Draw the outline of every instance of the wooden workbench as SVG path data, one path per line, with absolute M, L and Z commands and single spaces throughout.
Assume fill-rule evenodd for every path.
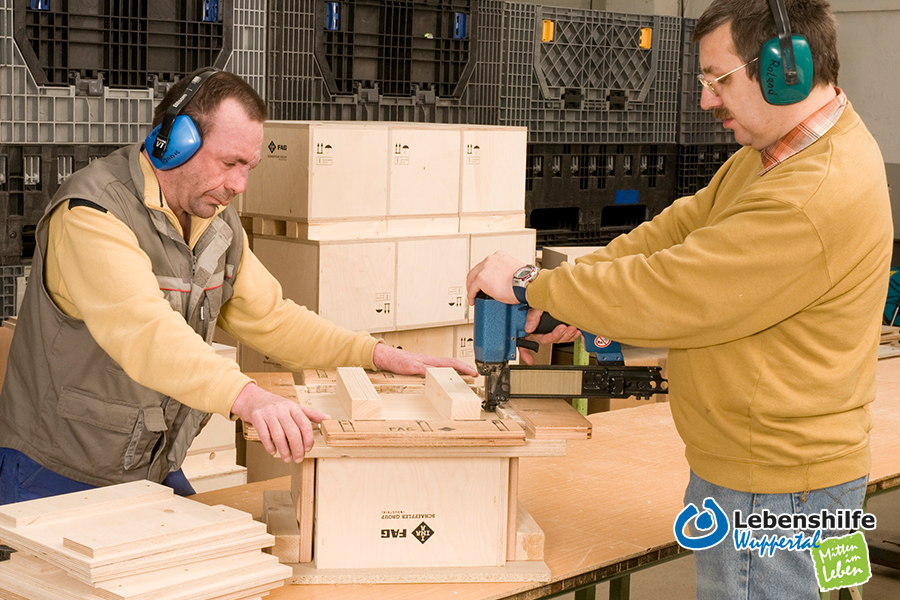
M 608 579 L 685 552 L 674 542 L 673 523 L 683 504 L 683 494 L 690 476 L 683 445 L 674 427 L 668 403 L 654 403 L 640 407 L 591 415 L 593 439 L 569 442 L 566 457 L 520 458 L 519 498 L 546 534 L 545 561 L 552 573 L 551 583 L 515 583 L 327 586 L 321 585 L 287 586 L 271 592 L 271 600 L 305 599 L 404 600 L 421 599 L 484 600 L 502 598 L 530 600 Z M 869 488 L 870 493 L 900 485 L 900 357 L 879 361 L 877 400 L 871 406 L 875 426 L 872 432 L 873 464 Z M 228 504 L 259 517 L 264 489 L 290 489 L 289 477 L 197 495 L 195 499 L 212 504 Z

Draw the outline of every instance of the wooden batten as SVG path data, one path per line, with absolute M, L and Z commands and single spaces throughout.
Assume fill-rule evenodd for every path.
M 545 536 L 543 531 L 521 502 L 518 502 L 516 512 L 516 533 L 514 561 L 543 561 Z
M 481 400 L 469 386 L 457 373 L 453 368 L 446 367 L 440 368 L 426 368 L 425 389 L 426 395 L 443 418 L 453 420 L 478 420 L 482 419 Z
M 518 476 L 519 458 L 511 458 L 509 462 L 509 477 L 507 519 L 507 561 L 515 560 L 516 554 L 517 530 L 518 484 Z
M 267 532 L 275 537 L 275 542 L 269 552 L 278 558 L 281 563 L 291 564 L 300 562 L 300 554 L 301 538 L 296 509 L 292 500 L 292 493 L 287 490 L 265 490 L 263 499 L 262 520 L 267 526 Z
M 337 369 L 337 379 L 336 392 L 341 405 L 348 417 L 353 420 L 380 420 L 382 416 L 382 403 L 379 395 L 363 369 L 359 367 L 342 367 Z
M 315 477 L 316 463 L 315 459 L 306 458 L 300 464 L 295 463 L 291 464 L 291 497 L 295 512 L 295 519 L 298 524 L 300 538 L 298 563 L 311 563 L 313 556 L 313 542 L 315 514 Z

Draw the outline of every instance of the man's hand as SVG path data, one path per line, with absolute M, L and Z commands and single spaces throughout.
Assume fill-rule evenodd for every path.
M 318 423 L 331 417 L 314 409 L 301 406 L 295 402 L 266 391 L 251 382 L 244 387 L 232 405 L 231 412 L 244 421 L 253 425 L 267 452 L 273 456 L 277 452 L 285 462 L 300 462 L 313 445 L 313 434 L 311 421 Z
M 513 275 L 525 264 L 501 251 L 498 251 L 486 258 L 471 269 L 467 276 L 467 292 L 469 305 L 474 305 L 475 297 L 478 291 L 483 291 L 494 299 L 507 304 L 518 304 L 512 286 Z
M 543 313 L 543 311 L 536 309 L 529 309 L 526 319 L 525 330 L 530 333 L 527 339 L 535 341 L 540 344 L 565 343 L 574 341 L 582 336 L 581 330 L 571 325 L 561 324 L 549 333 L 543 334 L 535 334 L 531 333 L 536 329 Z M 534 364 L 534 357 L 529 349 L 521 348 L 519 354 L 525 364 L 530 365 Z
M 380 343 L 375 346 L 373 357 L 374 365 L 379 369 L 399 374 L 414 375 L 424 375 L 427 367 L 453 367 L 456 371 L 469 375 L 476 376 L 477 372 L 473 367 L 455 359 L 438 357 L 410 352 L 392 347 L 386 344 Z

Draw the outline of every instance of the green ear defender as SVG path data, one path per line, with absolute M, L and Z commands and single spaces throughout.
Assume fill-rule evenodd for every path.
M 804 37 L 791 34 L 790 26 L 786 9 L 783 0 L 769 0 L 779 36 L 770 39 L 763 44 L 759 58 L 759 79 L 761 90 L 766 102 L 773 105 L 787 105 L 797 103 L 805 99 L 811 91 L 813 76 L 813 64 L 808 42 Z
M 803 101 L 809 94 L 812 86 L 813 66 L 812 59 L 807 40 L 803 36 L 793 35 L 789 51 L 785 54 L 781 47 L 779 38 L 772 38 L 763 45 L 758 63 L 760 85 L 764 98 L 770 105 L 788 105 Z M 794 66 L 792 78 L 786 66 L 791 58 Z M 792 53 L 794 55 L 787 60 L 783 60 L 782 56 L 787 56 Z

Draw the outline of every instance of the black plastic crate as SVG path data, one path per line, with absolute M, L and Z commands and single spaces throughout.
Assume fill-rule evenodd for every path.
M 268 7 L 269 32 L 267 98 L 271 119 L 387 121 L 477 124 L 499 124 L 501 55 L 500 50 L 503 3 L 495 0 L 415 0 L 380 2 L 365 0 L 326 2 L 319 0 L 273 0 Z
M 658 214 L 675 199 L 676 146 L 672 144 L 605 145 L 595 144 L 528 144 L 526 159 L 526 226 L 537 229 L 539 235 L 544 231 L 555 231 L 556 238 L 565 237 L 563 233 L 589 233 L 594 237 L 604 230 L 611 228 L 632 227 Z
M 529 127 L 529 141 L 537 143 L 675 143 L 681 61 L 681 20 L 677 17 L 634 15 L 591 10 L 506 3 L 504 17 L 504 71 L 501 98 L 501 124 Z M 544 23 L 552 23 L 553 35 L 544 35 Z
M 115 145 L 76 145 L 29 144 L 25 145 L 0 145 L 0 215 L 6 224 L 6 230 L 0 245 L 0 264 L 16 263 L 33 255 L 34 243 L 34 228 L 62 182 L 74 172 L 88 165 L 91 161 L 105 156 L 120 147 Z
M 42 3 L 47 9 L 33 9 L 31 0 L 15 0 L 15 35 L 17 44 L 38 85 L 70 85 L 82 79 L 117 88 L 145 88 L 154 80 L 172 82 L 198 68 L 208 66 L 224 67 L 231 52 L 231 0 L 155 0 L 151 2 L 132 0 L 50 0 Z
M 692 195 L 702 188 L 706 186 L 717 171 L 734 153 L 741 149 L 741 145 L 736 143 L 729 144 L 708 144 L 678 145 L 676 192 L 676 197 Z
M 11 547 L 4 545 L 0 544 L 0 562 L 9 560 L 11 554 L 17 551 Z
M 550 246 L 599 246 L 607 244 L 620 235 L 630 231 L 638 224 L 626 226 L 601 226 L 583 225 L 574 231 L 565 229 L 557 230 L 537 230 L 536 235 L 536 243 L 538 248 Z
M 712 111 L 703 110 L 700 105 L 702 86 L 696 78 L 701 71 L 699 56 L 699 46 L 691 41 L 697 20 L 693 19 L 683 19 L 680 108 L 678 130 L 678 143 L 686 145 L 709 144 L 736 144 L 732 131 L 724 129 L 721 123 L 712 116 Z

